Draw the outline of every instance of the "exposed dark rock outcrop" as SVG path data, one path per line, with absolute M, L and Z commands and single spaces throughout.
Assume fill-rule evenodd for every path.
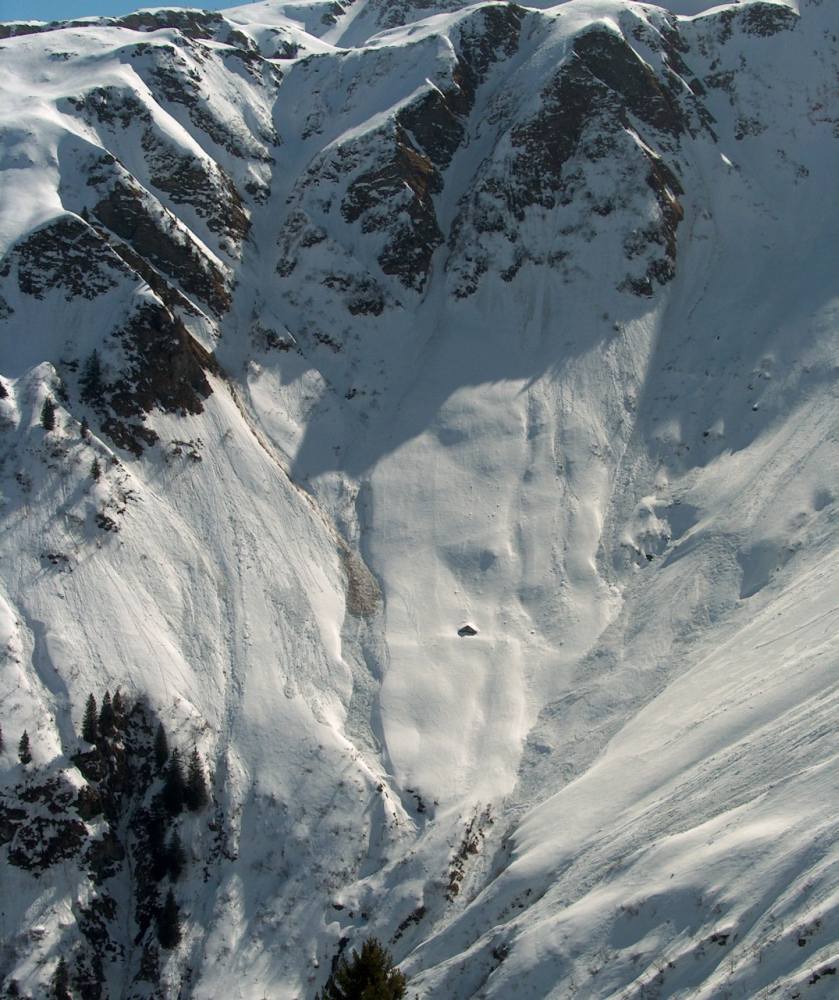
M 377 25 L 381 29 L 388 29 L 409 23 L 434 13 L 449 10 L 456 10 L 465 5 L 462 0 L 372 0 L 371 7 L 375 15 Z
M 515 121 L 509 131 L 511 165 L 487 164 L 463 199 L 449 238 L 448 268 L 456 278 L 455 293 L 464 297 L 474 293 L 487 270 L 494 269 L 510 281 L 526 263 L 564 268 L 580 238 L 590 242 L 602 228 L 614 231 L 614 220 L 602 225 L 598 220 L 621 212 L 626 219 L 625 252 L 629 267 L 626 275 L 615 275 L 615 285 L 631 293 L 646 296 L 675 275 L 676 233 L 684 212 L 678 198 L 684 193 L 676 171 L 682 139 L 708 123 L 688 85 L 671 86 L 640 59 L 623 36 L 604 26 L 595 26 L 574 38 L 571 51 L 544 86 L 535 111 Z M 529 212 L 564 211 L 558 237 L 549 248 L 521 238 L 520 228 Z M 678 55 L 685 44 L 668 26 L 669 38 L 648 31 L 644 39 Z M 647 219 L 641 227 L 629 220 Z
M 216 39 L 227 23 L 221 14 L 210 11 L 169 9 L 139 11 L 115 19 L 115 25 L 142 32 L 156 31 L 165 28 L 175 28 L 188 38 L 195 39 Z
M 237 121 L 224 121 L 214 110 L 214 106 L 200 85 L 201 76 L 183 53 L 189 47 L 185 41 L 181 46 L 137 44 L 129 54 L 139 74 L 149 85 L 161 104 L 179 105 L 186 109 L 190 122 L 214 143 L 235 157 L 271 163 L 272 157 L 267 147 L 279 143 L 276 134 L 266 126 L 262 134 L 256 136 Z M 261 65 L 263 61 L 259 55 L 251 53 L 248 57 L 250 65 Z M 271 83 L 278 82 L 269 66 Z M 227 50 L 226 54 L 229 58 L 235 50 Z
M 141 145 L 152 186 L 170 198 L 173 204 L 187 206 L 195 211 L 211 232 L 228 238 L 237 244 L 247 237 L 250 221 L 241 196 L 229 175 L 210 159 L 188 154 L 176 147 L 155 123 L 147 107 L 129 89 L 116 87 L 96 87 L 80 96 L 67 98 L 66 105 L 95 127 L 105 127 L 110 133 L 126 129 L 133 123 L 142 125 Z M 102 157 L 94 169 L 104 181 L 102 168 L 108 165 L 107 157 Z
M 97 123 L 112 127 L 128 128 L 132 123 L 140 123 L 148 127 L 152 119 L 149 110 L 134 94 L 130 89 L 113 86 L 92 88 L 80 96 L 68 97 L 58 104 L 63 111 L 62 105 L 66 105 L 77 113 L 81 114 L 88 123 Z
M 792 8 L 775 3 L 765 2 L 753 2 L 741 8 L 730 8 L 719 11 L 716 15 L 719 25 L 719 41 L 727 41 L 738 28 L 747 34 L 763 37 L 767 37 L 785 31 L 794 29 L 798 22 L 798 15 Z
M 624 38 L 608 30 L 597 29 L 588 31 L 576 38 L 573 45 L 573 50 L 592 77 L 599 80 L 620 97 L 622 117 L 632 116 L 660 132 L 678 138 L 685 130 L 682 110 L 647 64 L 640 59 Z
M 525 10 L 516 3 L 504 5 L 494 5 L 481 8 L 459 25 L 458 42 L 460 60 L 468 69 L 473 87 L 485 81 L 492 66 L 515 55 L 520 46 Z
M 118 286 L 121 280 L 130 276 L 130 272 L 122 260 L 94 230 L 80 218 L 67 215 L 43 226 L 17 244 L 0 264 L 0 277 L 7 277 L 14 271 L 21 292 L 41 300 L 49 291 L 59 289 L 68 301 L 77 296 L 92 299 Z
M 448 86 L 434 86 L 397 112 L 387 138 L 389 153 L 383 160 L 380 154 L 375 167 L 360 172 L 351 182 L 341 205 L 342 216 L 349 222 L 361 221 L 362 233 L 386 232 L 386 241 L 377 258 L 383 273 L 397 277 L 403 286 L 421 292 L 428 280 L 433 254 L 446 241 L 435 210 L 434 196 L 443 192 L 444 172 L 466 138 L 466 123 L 473 108 L 476 91 L 493 63 L 511 57 L 518 48 L 522 18 L 522 8 L 513 5 L 481 9 L 460 28 L 459 39 L 461 53 Z M 361 159 L 364 152 L 345 148 L 342 152 L 351 164 Z M 406 13 L 390 12 L 399 18 Z
M 36 772 L 10 790 L 4 791 L 0 797 L 0 844 L 8 843 L 8 861 L 16 867 L 26 869 L 38 877 L 53 865 L 74 857 L 80 852 L 88 837 L 88 828 L 75 812 L 76 790 L 73 784 L 63 772 L 42 776 Z
M 200 413 L 203 408 L 203 402 L 212 392 L 204 371 L 216 369 L 214 359 L 190 335 L 181 321 L 176 319 L 163 305 L 149 304 L 139 307 L 117 334 L 125 353 L 126 363 L 119 375 L 109 387 L 103 409 L 106 414 L 104 428 L 118 445 L 138 455 L 144 446 L 158 440 L 155 432 L 137 421 L 156 408 L 173 413 Z
M 123 171 L 107 186 L 108 190 L 93 208 L 93 215 L 108 230 L 127 242 L 138 257 L 178 283 L 185 292 L 208 304 L 217 315 L 223 314 L 230 306 L 231 294 L 228 282 L 218 266 L 202 251 L 183 228 L 179 228 L 174 219 L 161 209 L 158 203 Z
M 341 206 L 343 216 L 347 222 L 361 221 L 362 232 L 386 231 L 387 240 L 377 259 L 383 272 L 397 277 L 406 288 L 421 291 L 426 282 L 434 250 L 443 243 L 443 236 L 437 220 L 432 195 L 442 190 L 442 178 L 429 156 L 415 147 L 405 129 L 397 125 L 394 131 L 390 158 L 380 166 L 364 172 L 351 183 Z
M 44 880 L 56 865 L 63 864 L 65 877 L 76 871 L 84 888 L 72 909 L 72 930 L 65 919 L 60 928 L 61 948 L 72 942 L 67 955 L 76 997 L 106 998 L 106 966 L 116 962 L 130 995 L 164 998 L 158 987 L 156 921 L 160 906 L 160 884 L 166 879 L 171 887 L 189 862 L 181 846 L 176 857 L 172 850 L 174 822 L 184 804 L 197 814 L 205 807 L 184 802 L 173 812 L 162 807 L 167 778 L 156 744 L 159 722 L 143 699 L 128 709 L 122 696 L 104 730 L 104 704 L 93 744 L 81 742 L 68 763 L 62 756 L 45 765 L 29 765 L 17 783 L 0 792 L 0 850 L 8 863 Z M 148 981 L 155 971 L 154 988 L 131 992 L 132 984 Z M 212 838 L 207 863 L 217 855 L 216 837 Z M 8 941 L 4 961 L 14 954 L 14 944 Z M 135 956 L 129 950 L 131 940 L 138 948 Z M 216 822 L 224 821 L 217 811 Z
M 241 197 L 232 180 L 222 169 L 209 160 L 181 153 L 150 129 L 144 133 L 142 143 L 151 172 L 151 183 L 158 190 L 168 195 L 173 203 L 191 208 L 203 219 L 211 232 L 227 237 L 237 243 L 245 239 L 250 229 L 250 220 Z

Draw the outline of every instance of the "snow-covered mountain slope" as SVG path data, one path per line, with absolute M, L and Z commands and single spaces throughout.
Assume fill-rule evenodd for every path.
M 527 5 L 426 0 L 268 3 L 216 13 L 165 9 L 61 24 L 0 24 L 0 411 L 2 706 L 0 986 L 38 996 L 64 957 L 80 997 L 313 997 L 338 952 L 372 934 L 386 942 L 419 997 L 834 997 L 839 979 L 836 728 L 839 598 L 839 297 L 836 180 L 839 175 L 839 10 L 831 1 L 648 4 L 603 0 Z M 165 820 L 187 849 L 180 879 L 154 870 L 157 723 L 186 756 L 195 745 L 209 765 L 212 805 Z M 79 738 L 86 697 L 121 688 L 129 707 L 118 736 L 94 750 Z M 156 922 L 169 887 L 182 911 L 182 941 L 163 948 Z M 15 748 L 26 729 L 34 760 L 19 764 Z M 45 398 L 56 401 L 56 428 L 41 426 Z

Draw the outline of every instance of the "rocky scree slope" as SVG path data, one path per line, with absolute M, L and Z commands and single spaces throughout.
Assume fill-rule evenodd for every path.
M 559 4 L 358 2 L 258 3 L 218 13 L 160 9 L 113 19 L 0 25 L 0 477 L 2 481 L 2 881 L 0 984 L 33 995 L 65 960 L 81 996 L 312 996 L 337 953 L 373 932 L 393 950 L 418 997 L 829 997 L 836 984 L 836 768 L 837 322 L 835 180 L 839 173 L 838 13 L 828 1 L 652 4 L 577 0 Z M 174 821 L 188 862 L 176 880 L 143 873 L 135 818 L 161 787 L 145 761 L 158 719 L 181 747 L 197 746 L 211 765 L 212 808 Z M 78 733 L 86 695 L 120 687 L 134 707 L 128 733 L 100 774 Z M 167 948 L 154 929 L 170 887 L 183 917 L 182 940 Z M 34 760 L 18 763 L 14 747 L 26 728 Z M 40 421 L 47 396 L 57 404 L 53 430 Z M 126 796 L 125 773 L 144 776 Z

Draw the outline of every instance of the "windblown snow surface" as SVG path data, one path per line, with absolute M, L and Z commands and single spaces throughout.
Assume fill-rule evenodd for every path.
M 553 6 L 423 0 L 266 1 L 216 13 L 169 11 L 60 24 L 0 25 L 0 428 L 3 795 L 7 806 L 44 773 L 84 786 L 73 760 L 85 697 L 116 688 L 146 702 L 183 749 L 197 745 L 211 767 L 213 807 L 180 823 L 190 865 L 174 889 L 184 917 L 183 942 L 166 952 L 136 923 L 129 861 L 91 875 L 83 847 L 102 835 L 102 818 L 84 818 L 83 846 L 41 866 L 21 864 L 13 819 L 1 825 L 0 982 L 42 996 L 60 956 L 99 955 L 102 997 L 313 998 L 338 951 L 375 934 L 392 950 L 417 998 L 828 998 L 839 994 L 839 687 L 839 6 L 831 0 L 721 4 L 673 0 L 669 9 L 627 0 L 573 0 Z M 95 348 L 109 389 L 100 407 L 84 402 L 79 378 Z M 57 430 L 39 426 L 45 395 L 57 400 Z M 28 729 L 34 764 L 18 764 L 16 743 Z

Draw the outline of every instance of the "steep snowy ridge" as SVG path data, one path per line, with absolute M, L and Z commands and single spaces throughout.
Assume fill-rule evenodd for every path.
M 337 953 L 374 933 L 393 951 L 417 997 L 833 997 L 839 979 L 836 730 L 839 595 L 839 287 L 835 271 L 839 161 L 839 10 L 828 0 L 671 1 L 668 8 L 620 0 L 522 4 L 424 0 L 263 2 L 216 12 L 162 9 L 61 24 L 0 24 L 0 620 L 4 661 L 0 679 L 0 990 L 39 996 L 64 957 L 80 997 L 314 997 Z M 195 746 L 208 766 L 210 805 L 161 818 L 153 742 L 158 723 L 186 757 Z M 119 688 L 128 706 L 115 734 L 92 748 L 79 737 L 86 698 Z M 182 941 L 168 948 L 158 922 L 170 887 L 182 913 Z M 155 852 L 176 830 L 187 854 L 182 874 L 155 868 Z M 34 760 L 18 763 L 17 743 L 25 728 Z M 55 428 L 42 427 L 45 399 L 56 402 Z

